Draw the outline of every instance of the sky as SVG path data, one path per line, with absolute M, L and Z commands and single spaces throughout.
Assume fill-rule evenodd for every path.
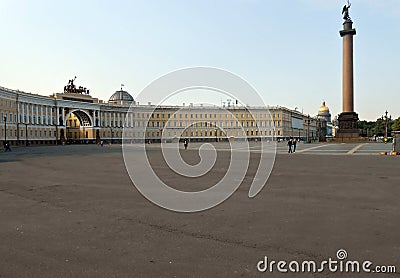
M 188 0 L 108 1 L 76 0 L 62 1 L 45 0 L 19 1 L 0 0 L 0 86 L 45 95 L 62 91 L 68 80 L 77 75 L 76 84 L 89 88 L 93 97 L 106 100 L 123 84 L 125 89 L 135 97 L 152 81 L 172 71 L 192 66 L 208 66 L 227 70 L 243 78 L 256 89 L 268 105 L 279 105 L 314 115 L 324 99 L 333 117 L 341 112 L 342 39 L 339 34 L 343 22 L 341 12 L 345 0 L 284 0 L 276 1 L 262 0 L 196 1 Z M 383 115 L 386 109 L 392 117 L 400 117 L 399 93 L 400 41 L 400 0 L 353 0 L 350 12 L 357 34 L 354 38 L 355 109 L 362 120 L 374 120 Z M 177 104 L 193 102 L 222 102 L 224 96 L 202 95 L 184 95 L 173 100 Z

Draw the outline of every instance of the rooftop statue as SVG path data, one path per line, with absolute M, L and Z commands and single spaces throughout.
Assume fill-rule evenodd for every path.
M 74 82 L 76 78 L 76 76 L 72 79 L 68 81 L 68 85 L 64 86 L 64 93 L 81 94 L 85 94 L 89 95 L 89 89 L 88 89 L 85 87 L 79 86 L 78 89 L 74 83 Z
M 351 6 L 351 2 L 350 4 L 349 0 L 346 6 L 345 4 L 342 10 L 343 19 L 346 21 L 348 20 L 352 20 L 351 19 L 349 15 L 349 10 Z

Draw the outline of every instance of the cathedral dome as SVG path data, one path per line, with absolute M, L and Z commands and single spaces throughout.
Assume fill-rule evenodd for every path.
M 133 97 L 127 92 L 122 90 L 118 90 L 120 91 L 116 91 L 109 99 L 109 103 L 120 104 L 128 104 L 134 101 Z
M 324 101 L 318 110 L 318 114 L 322 113 L 326 113 L 327 111 L 329 114 L 329 107 L 326 106 L 325 101 Z
M 325 101 L 324 101 L 318 110 L 318 114 L 317 116 L 318 118 L 323 120 L 327 122 L 331 122 L 331 116 L 330 112 L 329 107 L 326 106 Z

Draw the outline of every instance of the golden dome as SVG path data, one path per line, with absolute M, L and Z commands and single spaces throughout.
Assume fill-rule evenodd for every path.
M 322 104 L 322 105 L 318 110 L 318 112 L 324 112 L 328 111 L 329 113 L 329 106 L 328 108 L 325 104 L 325 100 Z

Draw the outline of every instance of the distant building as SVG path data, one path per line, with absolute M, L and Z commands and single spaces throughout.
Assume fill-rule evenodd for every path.
M 248 107 L 239 105 L 217 106 L 197 106 L 192 104 L 188 106 L 156 106 L 149 104 L 142 105 L 136 102 L 130 94 L 122 89 L 113 93 L 108 101 L 103 101 L 93 97 L 89 94 L 89 90 L 83 87 L 75 87 L 73 78 L 64 89 L 63 93 L 56 93 L 48 97 L 0 87 L 0 121 L 1 135 L 0 140 L 6 139 L 13 145 L 71 143 L 92 143 L 101 141 L 108 142 L 121 142 L 123 137 L 133 142 L 144 139 L 159 143 L 161 136 L 165 140 L 178 140 L 182 137 L 195 141 L 213 141 L 250 139 L 285 140 L 291 137 L 295 137 L 304 140 L 316 140 L 318 136 L 317 132 L 318 118 L 306 115 L 298 111 L 279 106 L 267 107 Z
M 318 111 L 317 117 L 318 121 L 319 139 L 321 141 L 325 141 L 327 137 L 332 137 L 332 127 L 331 114 L 329 109 L 326 105 L 324 100 Z

